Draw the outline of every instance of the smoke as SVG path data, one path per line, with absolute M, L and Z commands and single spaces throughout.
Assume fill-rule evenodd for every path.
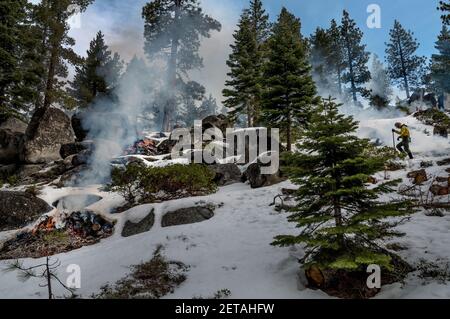
M 94 142 L 93 152 L 88 162 L 88 169 L 77 179 L 76 184 L 89 185 L 103 183 L 109 179 L 111 168 L 111 160 L 122 155 L 125 150 L 136 141 L 143 136 L 143 130 L 157 130 L 161 127 L 163 108 L 167 97 L 173 88 L 167 84 L 166 78 L 167 70 L 167 61 L 164 57 L 160 58 L 155 58 L 150 61 L 135 56 L 128 64 L 125 71 L 111 96 L 104 96 L 99 98 L 83 113 L 82 118 L 83 127 L 89 132 L 87 138 Z M 210 39 L 201 37 L 202 44 L 200 55 L 207 53 L 208 61 L 220 48 L 214 51 L 211 45 L 203 45 Z M 126 38 L 122 41 L 118 41 L 110 48 L 121 48 L 126 47 Z M 186 18 L 183 21 L 185 28 L 192 29 L 189 23 L 197 23 Z M 215 69 L 212 65 L 208 64 L 206 74 L 213 74 L 209 69 Z M 190 74 L 185 74 L 185 81 L 190 81 Z M 169 42 L 168 39 L 158 38 L 157 41 Z M 207 83 L 208 78 L 202 78 L 201 84 Z M 133 35 L 130 41 L 135 42 L 137 37 Z M 220 75 L 224 80 L 226 71 Z M 225 65 L 225 58 L 219 63 Z M 140 53 L 142 49 L 138 49 L 136 53 Z M 130 34 L 136 34 L 133 29 Z M 212 31 L 212 35 L 219 34 Z M 213 62 L 217 65 L 219 61 Z
M 135 57 L 129 63 L 112 96 L 101 97 L 82 114 L 83 128 L 89 131 L 87 139 L 94 142 L 93 152 L 88 162 L 89 167 L 76 182 L 83 185 L 95 184 L 103 182 L 109 178 L 111 167 L 111 159 L 123 155 L 123 150 L 134 143 L 141 136 L 144 129 L 156 129 L 155 112 L 152 107 L 155 101 L 156 88 L 161 89 L 160 77 L 162 70 L 148 67 L 144 60 Z

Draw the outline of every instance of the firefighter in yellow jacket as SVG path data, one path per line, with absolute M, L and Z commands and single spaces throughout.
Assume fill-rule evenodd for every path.
M 411 141 L 410 134 L 409 130 L 406 124 L 398 123 L 399 122 L 395 123 L 395 127 L 399 130 L 392 129 L 392 133 L 393 132 L 399 135 L 398 140 L 402 141 L 396 146 L 398 150 L 402 153 L 404 153 L 408 154 L 409 158 L 413 160 L 413 156 L 410 150 L 409 145 Z

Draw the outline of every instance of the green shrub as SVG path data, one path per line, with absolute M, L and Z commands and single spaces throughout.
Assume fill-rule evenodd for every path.
M 16 175 L 12 175 L 8 177 L 7 177 L 6 181 L 9 185 L 9 186 L 13 187 L 18 185 L 19 183 L 19 177 Z
M 212 171 L 205 166 L 197 164 L 185 165 L 177 164 L 164 167 L 146 167 L 136 164 L 130 164 L 124 169 L 114 168 L 111 175 L 112 179 L 110 190 L 119 192 L 130 203 L 149 203 L 162 200 L 192 196 L 204 195 L 216 191 L 216 184 L 213 182 L 215 175 Z
M 435 109 L 428 109 L 424 111 L 420 111 L 415 114 L 415 117 L 420 121 L 427 125 L 442 126 L 440 127 L 450 128 L 450 118 L 443 112 L 439 110 Z

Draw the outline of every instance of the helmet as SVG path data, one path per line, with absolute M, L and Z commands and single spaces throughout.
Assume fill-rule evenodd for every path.
M 395 127 L 400 128 L 401 128 L 402 124 L 403 123 L 397 122 L 395 123 Z

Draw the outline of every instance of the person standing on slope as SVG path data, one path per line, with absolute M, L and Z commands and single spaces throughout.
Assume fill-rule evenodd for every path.
M 397 122 L 396 124 L 395 122 L 395 127 L 400 130 L 398 130 L 392 129 L 392 132 L 397 134 L 399 135 L 398 140 L 402 140 L 401 141 L 396 147 L 401 153 L 405 153 L 410 157 L 408 158 L 413 159 L 413 156 L 410 150 L 409 145 L 411 141 L 410 134 L 409 130 L 406 124 L 404 124 Z

